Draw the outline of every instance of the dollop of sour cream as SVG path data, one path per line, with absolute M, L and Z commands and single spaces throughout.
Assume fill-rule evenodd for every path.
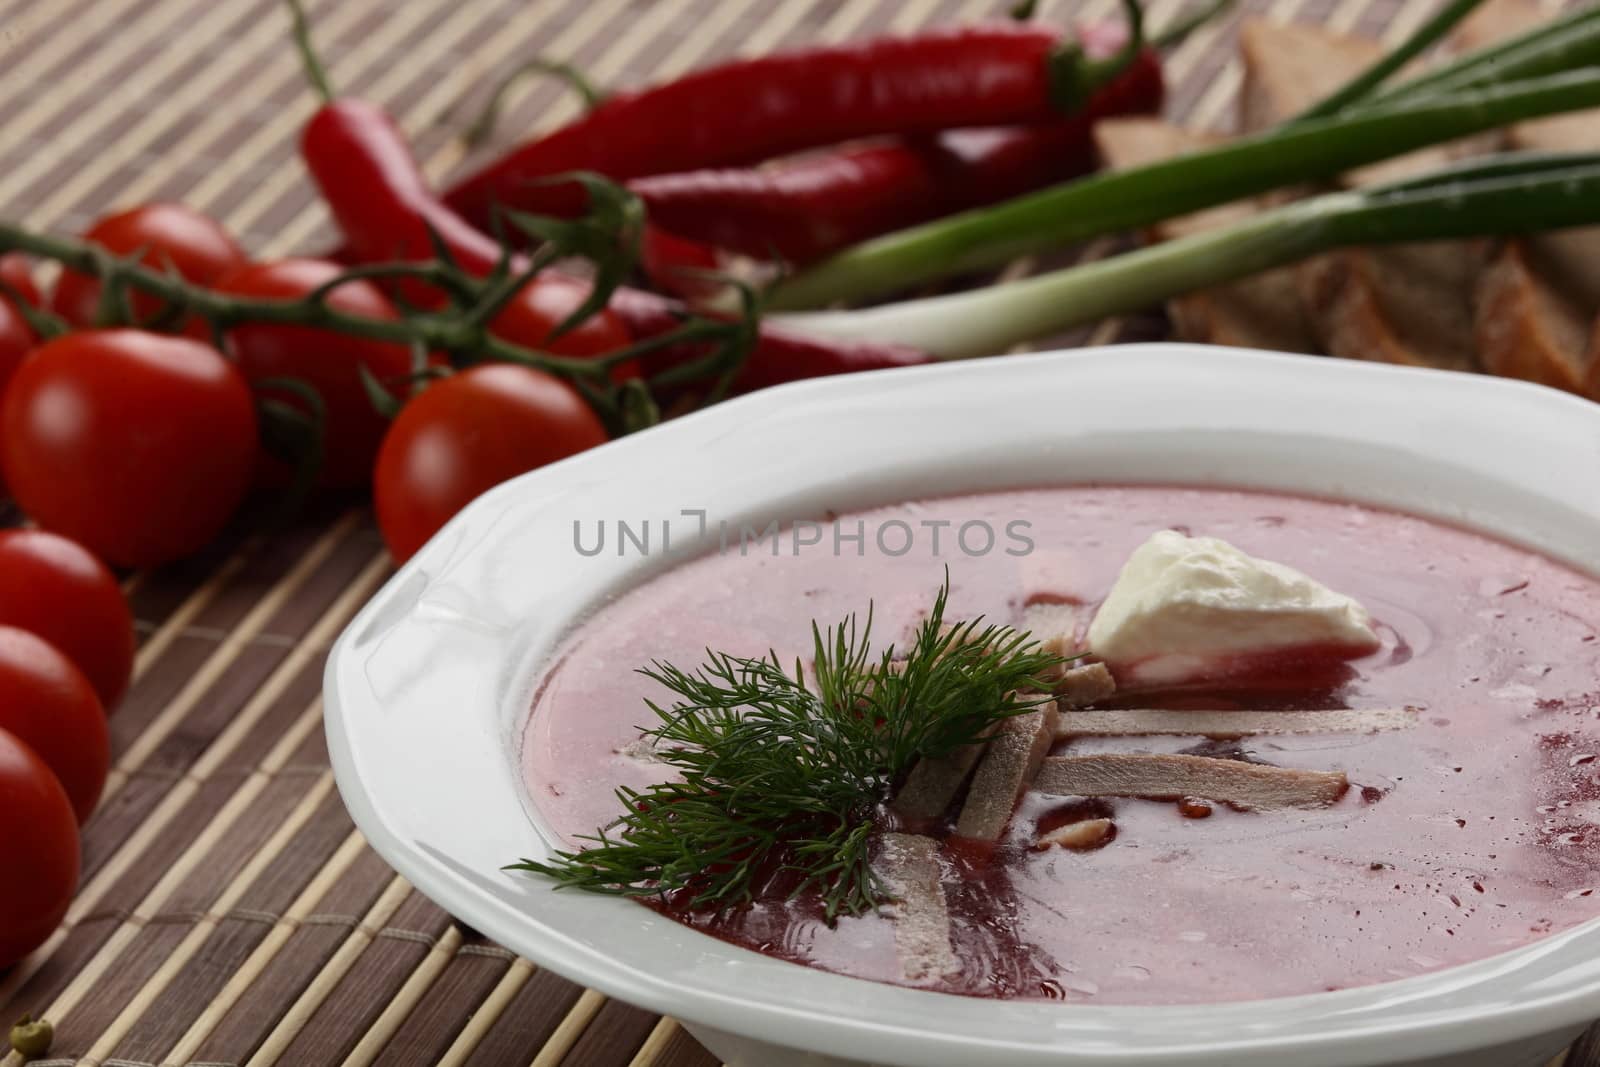
M 1253 557 L 1227 542 L 1214 537 L 1190 537 L 1170 530 L 1157 532 L 1131 554 L 1086 633 L 1088 651 L 1109 663 L 1125 680 L 1131 676 L 1143 682 L 1170 684 L 1227 673 L 1231 665 L 1293 650 L 1310 650 L 1335 658 L 1353 658 L 1376 650 L 1380 643 L 1365 607 L 1289 566 Z

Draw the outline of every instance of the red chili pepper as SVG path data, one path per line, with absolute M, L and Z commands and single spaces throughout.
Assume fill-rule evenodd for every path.
M 641 242 L 639 266 L 654 289 L 674 294 L 690 300 L 702 300 L 715 295 L 721 286 L 709 276 L 720 271 L 721 262 L 716 249 L 702 243 L 676 236 L 653 224 L 646 224 Z
M 744 392 L 793 381 L 862 371 L 919 365 L 934 362 L 926 352 L 907 346 L 881 342 L 847 341 L 814 337 L 769 323 L 762 323 L 757 343 L 747 359 L 735 383 L 735 391 Z M 640 339 L 659 336 L 681 325 L 685 306 L 645 290 L 623 287 L 615 292 L 609 306 Z M 653 366 L 671 365 L 697 354 L 688 346 L 679 346 L 652 355 Z
M 1147 47 L 1117 77 L 1095 93 L 1079 113 L 1067 119 L 1034 126 L 951 130 L 937 135 L 849 147 L 761 168 L 701 170 L 639 178 L 628 185 L 646 203 L 652 223 L 678 236 L 762 258 L 778 257 L 799 265 L 859 241 L 957 211 L 999 201 L 1091 171 L 1096 163 L 1092 135 L 1093 121 L 1104 116 L 1157 111 L 1165 94 L 1160 57 Z M 1127 32 L 1120 25 L 1104 25 L 1080 32 L 1084 53 L 1094 59 L 1109 58 L 1126 44 Z
M 430 227 L 466 272 L 486 275 L 498 261 L 501 252 L 495 240 L 439 201 L 428 185 L 402 132 L 384 110 L 359 98 L 339 98 L 326 103 L 309 121 L 300 139 L 303 158 L 347 241 L 342 254 L 357 263 L 434 259 Z M 435 293 L 426 302 L 436 305 L 442 297 Z
M 346 240 L 348 258 L 356 263 L 434 259 L 435 251 L 430 228 L 464 270 L 481 275 L 490 272 L 501 252 L 494 239 L 473 227 L 432 195 L 404 137 L 385 111 L 358 99 L 338 99 L 324 105 L 308 123 L 301 142 L 303 156 Z M 747 360 L 737 386 L 744 389 L 811 377 L 929 362 L 927 354 L 903 346 L 810 339 L 763 324 L 758 344 Z M 682 304 L 643 290 L 619 288 L 610 305 L 637 340 L 655 337 L 677 328 L 688 311 Z M 442 295 L 416 285 L 404 294 L 420 307 L 439 303 Z M 692 353 L 669 350 L 654 355 L 652 362 L 682 359 Z M 548 271 L 539 277 L 552 283 L 560 276 Z M 567 279 L 574 287 L 588 284 L 576 279 Z
M 970 127 L 1041 123 L 1077 112 L 1108 71 L 1049 26 L 1009 22 L 928 31 L 913 36 L 875 38 L 722 63 L 640 92 L 614 94 L 579 120 L 520 147 L 451 189 L 445 200 L 478 226 L 487 224 L 496 205 L 554 215 L 582 209 L 582 191 L 569 184 L 539 184 L 549 176 L 577 170 L 595 171 L 617 180 L 712 167 L 739 165 L 852 139 Z

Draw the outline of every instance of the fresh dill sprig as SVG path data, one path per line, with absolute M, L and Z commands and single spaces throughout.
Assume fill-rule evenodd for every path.
M 751 659 L 707 650 L 707 661 L 692 673 L 658 661 L 640 672 L 676 695 L 670 708 L 646 701 L 659 723 L 652 731 L 659 758 L 678 772 L 674 779 L 642 790 L 618 789 L 625 815 L 583 840 L 593 843 L 579 852 L 557 852 L 546 862 L 525 860 L 510 867 L 549 876 L 561 886 L 634 897 L 675 892 L 690 910 L 728 908 L 753 900 L 761 880 L 785 872 L 790 896 L 816 890 L 828 919 L 870 911 L 880 902 L 880 886 L 870 867 L 870 848 L 879 810 L 916 759 L 941 756 L 981 739 L 1001 720 L 1027 711 L 1047 699 L 1047 672 L 1064 662 L 1024 632 L 978 619 L 947 628 L 944 618 L 949 593 L 948 573 L 904 660 L 891 645 L 876 655 L 871 650 L 872 609 L 859 629 L 855 614 L 825 631 L 814 623 L 811 679 L 800 662 L 787 669 L 775 654 Z

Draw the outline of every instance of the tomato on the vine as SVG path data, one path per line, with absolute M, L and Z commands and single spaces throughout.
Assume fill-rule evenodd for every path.
M 40 294 L 33 277 L 31 266 L 27 257 L 20 253 L 7 253 L 0 256 L 0 280 L 24 300 L 35 307 L 42 307 Z
M 0 879 L 0 971 L 11 965 L 45 942 L 65 915 L 77 883 L 80 862 L 77 822 L 66 792 L 48 766 L 26 744 L 0 728 L 0 856 L 5 857 L 9 876 Z
M 479 494 L 513 477 L 606 442 L 604 426 L 575 389 L 562 380 L 544 372 L 514 364 L 483 364 L 435 383 L 413 398 L 394 420 L 379 452 L 374 479 L 375 508 L 382 534 L 396 561 L 406 560 L 452 516 Z
M 633 339 L 619 317 L 609 308 L 604 307 L 552 341 L 550 334 L 583 304 L 590 290 L 585 283 L 567 277 L 539 275 L 524 286 L 491 323 L 490 331 L 502 339 L 527 348 L 570 357 L 600 356 L 627 348 Z M 609 375 L 613 381 L 620 382 L 641 376 L 638 364 L 630 360 L 613 367 Z
M 23 314 L 17 308 L 10 297 L 0 290 L 0 394 L 25 355 L 36 345 L 38 340 Z M 0 256 L 0 280 L 25 301 L 37 306 L 39 299 L 26 259 L 14 254 Z
M 123 566 L 151 566 L 192 554 L 217 535 L 239 505 L 249 485 L 257 452 L 257 419 L 252 394 L 243 375 L 214 349 L 192 339 L 127 329 L 85 331 L 56 338 L 35 350 L 17 371 L 0 407 L 0 466 L 17 502 L 40 526 L 76 540 L 108 562 Z
M 318 485 L 337 487 L 366 486 L 387 422 L 366 393 L 359 370 L 364 367 L 393 393 L 409 393 L 410 354 L 407 347 L 309 327 L 257 324 L 232 328 L 225 337 L 226 350 L 252 384 L 270 378 L 297 378 L 317 391 L 325 406 L 323 460 Z M 331 262 L 313 259 L 286 259 L 247 265 L 222 277 L 216 284 L 217 290 L 241 297 L 278 300 L 299 300 L 339 275 L 343 268 Z M 326 305 L 339 312 L 373 319 L 396 320 L 399 313 L 376 285 L 361 279 L 339 285 L 327 296 Z M 305 403 L 291 392 L 266 391 L 305 412 Z M 281 476 L 280 461 L 264 458 L 265 469 Z
M 124 257 L 139 252 L 139 262 L 157 271 L 171 271 L 190 282 L 209 286 L 225 273 L 246 263 L 246 255 L 231 235 L 215 220 L 181 204 L 156 202 L 101 218 L 82 237 Z M 94 323 L 101 295 L 101 284 L 96 278 L 64 270 L 52 295 L 51 308 L 71 325 L 83 327 Z M 159 316 L 163 308 L 162 300 L 149 294 L 133 293 L 129 303 L 139 324 Z
M 114 575 L 97 557 L 75 542 L 41 529 L 0 530 L 0 625 L 16 627 L 37 634 L 68 656 L 93 686 L 107 714 L 113 711 L 125 691 L 132 673 L 136 644 L 131 612 Z
M 104 711 L 89 681 L 64 654 L 35 634 L 9 626 L 0 626 L 0 727 L 30 747 L 54 773 L 69 797 L 79 825 L 86 821 L 95 809 L 108 776 L 110 757 L 109 734 Z

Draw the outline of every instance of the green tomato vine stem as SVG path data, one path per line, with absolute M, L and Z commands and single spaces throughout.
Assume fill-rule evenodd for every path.
M 219 332 L 245 323 L 291 325 L 326 329 L 359 337 L 458 353 L 472 361 L 496 360 L 518 363 L 564 377 L 591 380 L 603 379 L 612 364 L 628 357 L 619 353 L 593 359 L 570 358 L 524 347 L 494 336 L 483 322 L 473 321 L 471 308 L 465 314 L 429 313 L 396 320 L 377 319 L 341 312 L 328 305 L 325 298 L 339 285 L 360 278 L 411 278 L 439 284 L 461 283 L 458 272 L 442 263 L 390 264 L 353 269 L 304 299 L 291 301 L 255 299 L 221 293 L 115 255 L 92 243 L 31 230 L 14 222 L 0 221 L 0 251 L 17 251 L 60 263 L 64 268 L 94 277 L 107 285 L 136 290 L 178 305 L 188 314 L 202 318 Z

